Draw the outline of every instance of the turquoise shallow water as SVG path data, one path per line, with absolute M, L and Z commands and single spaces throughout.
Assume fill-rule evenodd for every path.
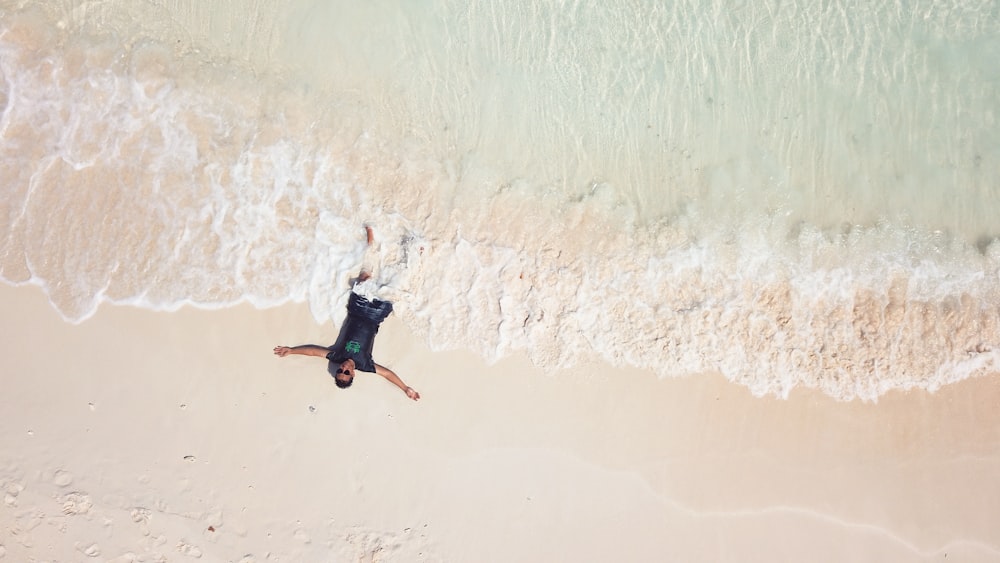
M 663 375 L 716 370 L 762 394 L 785 394 L 797 384 L 818 387 L 835 396 L 873 398 L 892 388 L 933 387 L 997 368 L 1000 175 L 1000 10 L 995 2 L 904 2 L 877 8 L 864 3 L 684 2 L 665 7 L 642 3 L 522 2 L 298 2 L 285 3 L 60 3 L 36 9 L 0 2 L 0 62 L 2 73 L 0 273 L 9 284 L 39 283 L 68 321 L 82 321 L 103 301 L 169 310 L 190 303 L 214 308 L 246 300 L 261 306 L 308 300 L 318 321 L 338 318 L 363 250 L 360 223 L 377 225 L 382 278 L 406 325 L 437 348 L 470 348 L 491 359 L 522 351 L 542 366 L 568 366 L 597 359 L 651 369 Z

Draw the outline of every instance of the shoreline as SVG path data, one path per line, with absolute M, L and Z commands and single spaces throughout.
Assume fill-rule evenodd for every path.
M 248 305 L 213 311 L 185 308 L 169 314 L 105 305 L 79 326 L 63 322 L 38 288 L 2 286 L 6 388 L 0 401 L 6 422 L 0 433 L 0 481 L 6 497 L 0 508 L 0 559 L 96 557 L 120 562 L 198 554 L 203 561 L 262 561 L 266 560 L 505 561 L 655 559 L 719 561 L 788 559 L 833 561 L 938 560 L 946 554 L 959 560 L 1000 560 L 1000 413 L 1000 379 L 995 374 L 949 385 L 933 393 L 892 391 L 873 403 L 842 403 L 813 390 L 795 389 L 789 399 L 759 398 L 718 374 L 658 379 L 651 373 L 596 364 L 547 374 L 518 356 L 488 365 L 469 351 L 432 352 L 391 316 L 374 347 L 376 360 L 394 369 L 423 396 L 416 404 L 379 378 L 360 376 L 351 390 L 338 390 L 316 358 L 275 358 L 270 351 L 275 344 L 328 343 L 336 336 L 334 325 L 317 325 L 303 303 L 259 311 Z

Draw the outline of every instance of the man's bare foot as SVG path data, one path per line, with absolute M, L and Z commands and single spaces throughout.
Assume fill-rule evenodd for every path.
M 373 242 L 373 233 L 372 228 L 368 225 L 364 225 L 366 231 L 367 237 L 367 244 L 370 246 Z
M 366 271 L 361 271 L 357 279 L 357 282 L 363 282 L 367 280 L 371 277 L 370 273 Z

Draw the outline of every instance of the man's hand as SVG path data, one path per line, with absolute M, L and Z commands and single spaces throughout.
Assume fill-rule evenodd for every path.
M 292 348 L 285 346 L 279 346 L 281 345 L 275 347 L 273 351 L 276 356 L 282 357 L 286 356 L 292 352 Z
M 420 396 L 418 392 L 412 388 L 407 386 L 392 370 L 376 363 L 375 366 L 375 373 L 384 377 L 400 389 L 411 399 L 415 401 L 419 400 Z

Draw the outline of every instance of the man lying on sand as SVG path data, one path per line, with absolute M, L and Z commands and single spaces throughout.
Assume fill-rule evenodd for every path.
M 280 357 L 294 354 L 323 357 L 329 359 L 328 370 L 334 377 L 337 386 L 346 389 L 352 385 L 355 370 L 377 373 L 398 387 L 411 399 L 417 400 L 421 397 L 418 392 L 404 383 L 393 371 L 374 362 L 372 358 L 373 342 L 381 323 L 392 311 L 392 303 L 364 296 L 371 288 L 371 275 L 363 265 L 349 299 L 346 318 L 342 325 L 337 341 L 330 348 L 314 345 L 301 345 L 293 347 L 279 346 L 274 347 L 274 354 Z M 373 237 L 371 228 L 366 226 L 368 246 L 372 245 Z

